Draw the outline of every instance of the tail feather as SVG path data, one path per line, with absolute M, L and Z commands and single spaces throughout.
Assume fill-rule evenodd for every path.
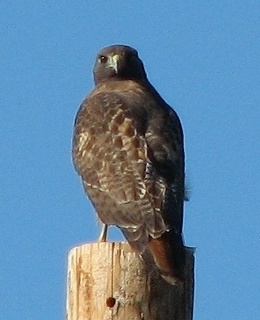
M 126 229 L 122 229 L 125 236 L 134 251 L 141 255 L 146 264 L 150 269 L 153 264 L 164 279 L 170 284 L 175 285 L 182 283 L 184 280 L 185 258 L 185 249 L 182 238 L 181 234 L 176 233 L 172 230 L 166 232 L 159 237 L 155 239 L 148 235 L 144 232 L 140 238 L 133 240 L 132 232 Z
M 149 247 L 154 259 L 155 263 L 158 268 L 161 275 L 165 280 L 171 284 L 175 285 L 184 281 L 185 259 L 185 248 L 183 244 L 182 238 L 180 234 L 176 234 L 173 230 L 168 232 L 165 232 L 162 236 L 156 239 L 151 238 L 149 242 Z

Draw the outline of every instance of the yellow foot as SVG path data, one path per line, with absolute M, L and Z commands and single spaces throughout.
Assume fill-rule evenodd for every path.
M 106 242 L 107 240 L 107 233 L 108 227 L 107 225 L 102 223 L 102 227 L 98 240 L 100 242 Z

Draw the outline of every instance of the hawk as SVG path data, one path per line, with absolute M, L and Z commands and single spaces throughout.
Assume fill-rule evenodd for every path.
M 94 76 L 95 88 L 84 100 L 76 116 L 72 149 L 73 160 L 77 173 L 81 176 L 84 188 L 94 207 L 100 219 L 105 226 L 114 225 L 120 228 L 128 242 L 135 251 L 142 256 L 149 266 L 154 265 L 166 281 L 173 285 L 181 283 L 184 279 L 185 251 L 182 236 L 184 189 L 184 154 L 182 126 L 176 113 L 162 98 L 148 80 L 144 66 L 135 49 L 124 45 L 114 45 L 102 49 L 98 54 L 94 68 Z M 106 229 L 101 238 L 105 241 L 106 235 Z

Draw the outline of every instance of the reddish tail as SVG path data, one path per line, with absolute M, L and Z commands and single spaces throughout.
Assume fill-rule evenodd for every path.
M 149 245 L 150 250 L 153 256 L 155 263 L 157 266 L 162 277 L 169 283 L 173 285 L 176 285 L 184 281 L 185 257 L 185 247 L 184 247 L 181 235 L 179 235 L 172 231 L 164 233 L 161 237 L 156 239 L 150 238 Z

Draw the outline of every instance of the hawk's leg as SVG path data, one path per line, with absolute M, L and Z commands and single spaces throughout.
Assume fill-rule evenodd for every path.
M 102 222 L 102 226 L 100 234 L 98 240 L 100 242 L 105 242 L 107 241 L 107 237 L 108 225 L 107 225 L 103 223 Z

